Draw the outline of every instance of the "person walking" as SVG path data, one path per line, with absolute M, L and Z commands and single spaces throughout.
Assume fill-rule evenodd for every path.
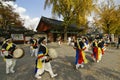
M 67 45 L 69 45 L 70 47 L 71 43 L 72 40 L 70 35 L 68 38 L 68 41 Z
M 118 37 L 117 48 L 118 50 L 120 43 L 120 34 Z
M 12 41 L 12 38 L 8 38 L 3 42 L 2 47 L 2 49 L 1 49 L 3 57 L 5 58 L 6 66 L 6 74 L 12 73 L 16 72 L 14 70 L 14 68 L 16 64 L 16 60 L 13 56 L 13 53 L 16 48 L 16 43 L 15 45 Z
M 31 36 L 30 43 L 30 50 L 31 56 L 35 55 L 37 57 L 38 46 L 38 42 L 36 38 L 32 37 Z
M 85 45 L 84 44 L 84 39 L 78 38 L 79 39 L 75 40 L 74 47 L 75 50 L 76 48 L 76 56 L 75 65 L 77 70 L 79 67 L 79 66 L 84 67 L 84 62 L 86 64 L 88 62 L 86 58 L 84 50 L 86 49 Z
M 38 49 L 38 53 L 35 66 L 35 78 L 40 79 L 42 74 L 45 72 L 43 71 L 47 71 L 51 74 L 50 75 L 52 78 L 57 76 L 57 74 L 54 74 L 52 68 L 50 61 L 52 60 L 49 56 L 48 51 L 48 47 L 47 49 L 46 42 L 47 44 L 45 37 L 41 37 L 39 41 L 37 42 L 40 44 Z
M 62 41 L 62 37 L 60 35 L 57 40 L 58 40 L 58 45 L 61 46 Z
M 100 46 L 101 41 L 100 41 L 96 39 L 95 38 L 92 44 L 92 50 L 93 54 L 90 55 L 92 56 L 94 61 L 98 63 L 101 59 L 102 53 Z M 98 45 L 99 45 L 99 46 L 98 47 Z

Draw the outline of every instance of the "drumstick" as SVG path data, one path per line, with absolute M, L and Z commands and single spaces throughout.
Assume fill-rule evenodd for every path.
M 12 56 L 14 59 L 14 57 L 11 53 L 11 51 L 8 51 L 8 55 Z
M 8 55 L 13 56 L 11 57 L 15 58 L 11 53 L 11 51 L 8 51 Z
M 8 51 L 8 55 L 12 56 L 13 58 L 13 55 L 9 53 L 12 51 Z M 2 52 L 3 53 L 1 49 L 0 52 Z

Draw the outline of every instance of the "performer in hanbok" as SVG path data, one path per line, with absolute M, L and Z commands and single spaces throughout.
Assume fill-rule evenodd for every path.
M 8 38 L 3 42 L 2 47 L 2 51 L 1 49 L 2 53 L 1 53 L 5 59 L 6 65 L 6 74 L 12 73 L 16 72 L 14 70 L 14 68 L 16 64 L 16 58 L 15 60 L 13 56 L 13 52 L 16 48 L 16 45 L 13 43 L 11 38 Z
M 38 42 L 36 38 L 32 37 L 30 40 L 30 50 L 31 56 L 35 56 L 34 55 L 37 57 L 38 47 Z
M 101 53 L 102 55 L 101 49 L 102 48 L 98 47 L 98 41 L 99 40 L 95 39 L 92 44 L 92 48 L 93 54 L 92 53 L 93 60 L 97 62 L 98 63 L 101 59 Z
M 45 37 L 41 37 L 38 43 L 41 44 L 39 46 L 37 59 L 36 60 L 35 73 L 35 77 L 38 79 L 40 79 L 42 74 L 45 72 L 43 71 L 48 71 L 49 72 L 51 77 L 53 78 L 54 77 L 58 75 L 56 74 L 54 74 L 52 68 L 50 61 L 52 60 L 49 56 L 48 52 L 48 48 L 46 46 L 46 41 Z
M 85 45 L 84 44 L 84 39 L 80 39 L 82 38 L 78 39 L 77 39 L 74 44 L 75 44 L 74 49 L 76 49 L 76 62 L 75 60 L 76 69 L 80 68 L 79 67 L 79 66 L 84 67 L 84 62 L 86 64 L 88 62 L 86 58 L 84 50 L 86 49 Z
M 85 48 L 86 46 L 85 52 L 88 52 L 89 50 L 89 42 L 87 38 L 87 37 L 82 38 L 86 41 L 84 41 Z
M 105 47 L 105 43 L 103 39 L 100 39 L 99 44 L 98 42 L 98 47 L 100 47 L 102 54 L 103 56 L 106 48 Z

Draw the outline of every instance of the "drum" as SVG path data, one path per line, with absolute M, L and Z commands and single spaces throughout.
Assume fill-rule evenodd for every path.
M 58 57 L 58 55 L 55 49 L 51 48 L 50 48 L 48 53 L 51 58 L 53 59 Z
M 13 57 L 17 59 L 22 58 L 24 55 L 24 50 L 21 48 L 16 48 L 13 53 Z

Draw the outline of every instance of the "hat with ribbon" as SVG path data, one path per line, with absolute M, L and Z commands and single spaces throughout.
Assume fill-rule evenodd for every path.
M 40 37 L 38 43 L 39 44 L 41 44 L 42 41 L 45 40 L 45 37 Z

